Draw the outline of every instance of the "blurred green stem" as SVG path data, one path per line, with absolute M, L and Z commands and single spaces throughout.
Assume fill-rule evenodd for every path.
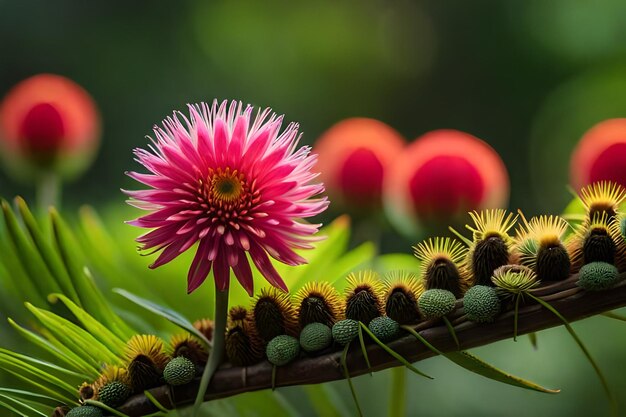
M 192 416 L 198 416 L 199 409 L 203 402 L 209 384 L 214 374 L 222 360 L 224 355 L 226 326 L 228 311 L 228 303 L 229 293 L 228 288 L 223 291 L 219 291 L 216 284 L 215 297 L 215 306 L 214 325 L 212 349 L 209 356 L 208 362 L 203 372 L 198 392 L 195 401 Z
M 40 177 L 36 186 L 36 197 L 39 210 L 43 215 L 47 214 L 49 207 L 53 206 L 59 208 L 60 190 L 61 184 L 57 175 L 53 173 L 49 173 Z
M 389 410 L 389 417 L 404 417 L 406 414 L 406 375 L 404 367 L 397 367 L 390 370 L 392 379 L 390 387 L 391 391 L 390 395 Z

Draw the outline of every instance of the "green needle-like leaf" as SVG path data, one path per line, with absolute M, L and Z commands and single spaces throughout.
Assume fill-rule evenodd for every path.
M 618 415 L 617 402 L 610 388 L 608 383 L 601 370 L 582 341 L 575 332 L 567 320 L 552 306 L 547 302 L 538 297 L 534 296 L 533 294 L 527 293 L 528 296 L 556 315 L 563 323 L 565 327 L 575 341 L 583 352 L 594 369 L 601 382 L 610 403 L 612 415 L 616 416 Z
M 93 400 L 86 400 L 83 402 L 87 405 L 91 405 L 102 409 L 108 412 L 109 414 L 120 417 L 129 417 L 129 416 L 119 411 L 108 406 L 101 402 Z
M 465 351 L 457 352 L 449 352 L 445 353 L 436 348 L 410 326 L 402 326 L 402 328 L 411 334 L 429 349 L 435 353 L 448 359 L 467 370 L 487 378 L 500 382 L 514 386 L 531 390 L 553 394 L 561 391 L 545 388 L 537 384 L 512 375 L 496 368 L 473 355 Z
M 43 297 L 52 292 L 59 292 L 60 288 L 50 273 L 39 253 L 24 233 L 13 211 L 7 201 L 2 200 L 1 204 L 5 222 L 6 229 L 15 249 L 15 253 L 21 264 L 21 265 L 28 275 L 30 281 L 33 283 L 35 292 Z
M 351 344 L 346 344 L 342 353 L 341 359 L 341 363 L 344 373 L 344 375 L 348 383 L 351 393 L 353 399 L 358 413 L 359 417 L 364 417 L 357 397 L 356 392 L 351 379 L 347 365 L 347 353 Z
M 207 347 L 211 345 L 211 342 L 199 331 L 183 316 L 177 312 L 140 297 L 122 289 L 117 288 L 112 291 L 126 298 L 141 307 L 153 313 L 166 319 L 176 325 L 191 333 L 200 339 Z
M 119 356 L 111 351 L 88 332 L 71 322 L 55 314 L 45 310 L 34 307 L 30 303 L 26 303 L 26 306 L 48 330 L 58 337 L 59 339 L 87 362 L 97 367 L 101 366 L 102 363 L 121 365 L 121 360 Z
M 144 394 L 149 401 L 159 410 L 162 412 L 167 413 L 170 411 L 162 405 L 148 390 L 144 390 Z
M 26 402 L 17 398 L 7 395 L 0 393 L 0 398 L 2 398 L 11 401 L 17 405 L 23 408 L 27 414 L 23 414 L 21 415 L 32 416 L 49 417 L 45 413 L 33 407 Z
M 372 373 L 371 366 L 367 352 L 363 335 L 363 332 L 361 327 L 359 324 L 358 333 L 359 341 L 363 356 L 365 360 L 370 376 L 372 376 Z
M 22 327 L 10 318 L 8 318 L 9 324 L 30 342 L 44 350 L 71 367 L 78 372 L 80 372 L 89 376 L 85 379 L 92 378 L 96 378 L 99 374 L 98 368 L 86 362 L 63 344 L 58 343 L 54 343 L 50 340 Z
M 626 321 L 626 316 L 621 315 L 616 313 L 610 312 L 609 312 L 602 313 L 603 316 L 617 320 L 622 321 Z
M 62 259 L 80 299 L 80 305 L 95 318 L 121 338 L 125 340 L 130 338 L 135 332 L 122 320 L 113 311 L 110 304 L 97 287 L 94 282 L 92 277 L 86 273 L 84 262 L 81 262 L 79 255 L 81 251 L 71 231 L 56 210 L 51 209 L 50 213 L 56 245 L 61 255 Z
M 75 304 L 68 298 L 61 294 L 52 294 L 48 297 L 51 303 L 59 300 L 63 302 L 77 319 L 80 321 L 84 328 L 89 329 L 89 333 L 95 337 L 110 350 L 118 356 L 122 356 L 125 349 L 125 342 L 95 319 L 84 310 Z
M 434 378 L 420 371 L 416 368 L 403 357 L 385 344 L 376 337 L 364 324 L 360 322 L 361 327 L 372 339 L 376 343 L 388 353 L 414 373 L 429 379 L 434 379 Z
M 65 294 L 76 303 L 79 304 L 80 300 L 76 291 L 58 253 L 53 248 L 49 241 L 45 238 L 35 218 L 25 202 L 20 196 L 15 199 L 16 205 L 33 242 L 46 265 L 61 290 Z
M 452 324 L 447 317 L 443 316 L 443 320 L 450 334 L 455 342 L 457 349 L 460 349 L 460 343 L 453 325 Z
M 515 297 L 514 314 L 514 328 L 513 341 L 517 341 L 518 328 L 519 308 L 520 300 L 523 296 L 521 294 L 517 294 Z

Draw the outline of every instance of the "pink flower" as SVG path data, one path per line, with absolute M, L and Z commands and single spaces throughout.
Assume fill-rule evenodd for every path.
M 268 256 L 289 265 L 300 265 L 307 261 L 293 250 L 310 247 L 320 224 L 309 224 L 300 220 L 319 214 L 329 205 L 326 197 L 317 196 L 325 190 L 321 183 L 312 182 L 318 175 L 310 171 L 316 162 L 316 156 L 310 154 L 310 147 L 298 147 L 298 124 L 292 123 L 279 135 L 283 119 L 267 109 L 259 111 L 251 124 L 253 108 L 248 105 L 243 111 L 241 102 L 215 102 L 189 105 L 190 120 L 179 112 L 163 121 L 163 127 L 154 126 L 155 139 L 149 150 L 135 149 L 136 160 L 149 170 L 149 174 L 130 172 L 129 176 L 152 189 L 124 192 L 130 196 L 129 204 L 152 212 L 129 223 L 141 227 L 155 229 L 137 238 L 142 250 L 162 251 L 150 268 L 155 268 L 167 263 L 199 242 L 188 275 L 188 294 L 202 284 L 212 269 L 218 291 L 228 288 L 231 268 L 243 288 L 252 296 L 253 278 L 247 254 L 269 283 L 286 291 L 287 287 L 273 266 Z

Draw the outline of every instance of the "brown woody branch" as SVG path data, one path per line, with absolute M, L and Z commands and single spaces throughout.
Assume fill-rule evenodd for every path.
M 534 294 L 549 302 L 569 321 L 575 321 L 621 307 L 626 306 L 626 281 L 609 290 L 597 292 L 586 292 L 575 285 L 578 276 L 574 275 L 567 280 L 538 289 Z M 224 364 L 213 378 L 205 396 L 206 401 L 231 396 L 246 392 L 271 388 L 272 367 L 267 361 L 248 367 L 231 367 Z M 344 375 L 340 362 L 341 352 L 336 351 L 320 356 L 303 358 L 276 370 L 276 387 L 320 383 L 342 379 Z M 479 324 L 468 321 L 464 315 L 459 301 L 459 307 L 451 317 L 462 349 L 468 349 L 513 337 L 513 312 L 509 311 L 499 316 L 493 324 Z M 560 325 L 561 321 L 554 314 L 537 304 L 529 304 L 519 309 L 518 334 L 525 334 Z M 179 387 L 161 386 L 149 391 L 167 409 L 182 407 L 193 403 L 199 386 L 199 379 L 187 385 Z M 443 352 L 456 350 L 457 346 L 444 325 L 439 322 L 430 321 L 418 324 L 415 329 L 432 344 Z M 410 334 L 387 344 L 411 363 L 435 356 L 433 352 L 420 343 Z M 139 417 L 158 411 L 145 395 L 140 394 L 130 398 L 119 410 L 131 417 Z M 376 344 L 369 344 L 367 351 L 373 372 L 402 365 Z M 347 360 L 347 365 L 351 376 L 358 376 L 369 372 L 359 346 L 351 346 Z

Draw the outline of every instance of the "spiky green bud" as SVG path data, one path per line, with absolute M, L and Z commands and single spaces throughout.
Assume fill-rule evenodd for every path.
M 119 381 L 113 381 L 108 383 L 103 386 L 98 391 L 98 400 L 103 403 L 109 406 L 114 408 L 119 406 L 125 402 L 131 394 L 131 390 L 129 386 Z
M 174 386 L 184 385 L 190 382 L 194 379 L 196 371 L 194 363 L 184 356 L 174 357 L 170 362 L 167 363 L 163 372 L 163 376 L 167 384 Z
M 357 337 L 359 332 L 359 322 L 355 320 L 350 319 L 346 319 L 338 322 L 332 327 L 332 336 L 335 342 L 343 346 L 349 343 Z
M 611 264 L 603 262 L 592 262 L 585 265 L 580 269 L 579 276 L 578 285 L 586 290 L 593 291 L 597 291 L 610 288 L 616 284 L 620 279 L 619 273 L 616 267 Z
M 266 354 L 269 362 L 277 366 L 282 366 L 287 364 L 299 356 L 300 346 L 298 339 L 288 335 L 280 335 L 273 338 L 268 344 L 266 348 Z
M 70 410 L 66 415 L 66 417 L 103 417 L 103 413 L 102 409 L 92 406 L 86 405 L 82 406 L 76 407 Z
M 453 311 L 455 307 L 456 298 L 452 292 L 441 289 L 430 289 L 423 293 L 418 300 L 418 307 L 424 318 L 429 319 L 439 318 L 444 316 Z
M 477 285 L 472 287 L 465 293 L 463 301 L 464 309 L 469 320 L 481 323 L 486 322 L 492 322 L 499 313 L 501 305 L 495 288 L 481 285 Z
M 332 331 L 327 325 L 320 323 L 311 323 L 303 328 L 300 334 L 300 347 L 307 352 L 314 352 L 322 350 L 330 346 L 332 342 Z
M 621 234 L 625 239 L 626 237 L 626 217 L 623 217 L 620 221 L 620 228 Z
M 387 316 L 381 316 L 372 320 L 368 326 L 371 331 L 377 338 L 383 342 L 386 342 L 392 340 L 397 337 L 400 333 L 400 327 L 399 323 Z

